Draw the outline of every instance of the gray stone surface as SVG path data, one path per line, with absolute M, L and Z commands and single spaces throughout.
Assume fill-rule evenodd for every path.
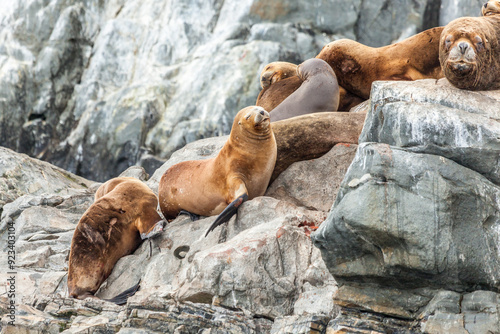
M 482 92 L 463 91 L 452 86 L 444 79 L 437 81 L 431 79 L 412 82 L 378 82 L 373 85 L 371 98 L 373 109 L 368 115 L 359 142 L 378 142 L 404 148 L 409 152 L 435 154 L 452 160 L 463 166 L 480 173 L 496 184 L 500 184 L 500 114 L 500 91 Z
M 445 80 L 421 80 L 413 82 L 376 82 L 372 87 L 370 108 L 360 139 L 357 153 L 345 176 L 334 204 L 327 219 L 312 236 L 315 245 L 321 249 L 326 265 L 339 284 L 339 291 L 334 295 L 335 304 L 340 307 L 340 315 L 330 322 L 327 330 L 336 333 L 398 332 L 405 333 L 498 333 L 498 299 L 500 276 L 499 238 L 500 224 L 500 183 L 498 178 L 500 161 L 500 92 L 471 92 L 455 89 Z
M 274 329 L 313 327 L 319 318 L 325 325 L 339 311 L 332 301 L 338 287 L 321 258 L 320 251 L 312 246 L 310 235 L 326 217 L 326 213 L 297 206 L 289 202 L 268 197 L 259 197 L 242 205 L 237 214 L 227 225 L 220 226 L 205 239 L 204 234 L 216 217 L 205 217 L 193 223 L 188 216 L 181 216 L 169 224 L 160 236 L 144 242 L 135 253 L 120 259 L 111 274 L 96 294 L 101 299 L 111 298 L 141 280 L 141 288 L 123 308 L 94 298 L 79 302 L 67 297 L 67 262 L 73 232 L 82 214 L 91 204 L 98 185 L 82 179 L 89 184 L 88 188 L 79 189 L 72 179 L 63 174 L 59 184 L 54 183 L 47 193 L 38 194 L 37 188 L 4 205 L 0 223 L 0 238 L 3 253 L 7 254 L 8 234 L 13 228 L 16 255 L 15 266 L 9 269 L 6 255 L 0 259 L 0 290 L 9 290 L 7 271 L 14 271 L 16 283 L 16 327 L 8 326 L 8 317 L 0 318 L 6 334 L 28 331 L 58 332 L 60 328 L 67 333 L 92 332 L 130 332 L 134 331 L 196 333 L 202 329 L 217 333 L 269 333 L 276 319 L 285 319 L 274 324 Z M 214 155 L 225 139 L 220 137 L 193 143 L 174 155 L 171 162 Z M 4 149 L 0 157 L 9 156 L 23 168 L 23 172 L 35 183 L 53 171 L 48 163 L 42 163 Z M 122 174 L 146 180 L 147 176 L 141 168 L 130 168 Z M 10 300 L 5 293 L 0 298 L 0 309 L 6 313 Z M 319 159 L 311 162 L 312 171 L 329 167 L 319 163 Z M 150 178 L 150 184 L 157 187 L 156 178 Z M 11 176 L 0 177 L 0 183 Z
M 314 235 L 315 244 L 321 249 L 328 268 L 337 279 L 343 282 L 369 282 L 405 288 L 429 287 L 440 288 L 452 288 L 464 291 L 479 286 L 493 290 L 497 290 L 500 279 L 500 260 L 498 256 L 500 223 L 500 188 L 481 175 L 450 160 L 436 155 L 410 153 L 400 148 L 368 143 L 360 145 L 356 156 L 341 186 L 336 203 L 327 220 Z
M 335 200 L 338 190 L 346 172 L 354 157 L 358 145 L 342 144 L 337 144 L 325 155 L 317 159 L 297 162 L 293 164 L 274 181 L 269 187 L 265 195 L 279 199 L 288 201 L 297 205 L 320 211 L 328 212 Z
M 399 1 L 381 1 L 342 0 L 313 2 L 300 0 L 272 1 L 257 0 L 200 2 L 196 1 L 152 1 L 132 0 L 80 1 L 68 0 L 26 1 L 4 0 L 0 15 L 0 143 L 5 146 L 51 162 L 76 174 L 98 181 L 104 181 L 119 174 L 128 167 L 137 164 L 145 167 L 150 174 L 175 151 L 190 142 L 206 137 L 228 134 L 234 116 L 239 109 L 255 103 L 259 90 L 259 73 L 267 63 L 279 60 L 299 63 L 318 54 L 323 46 L 334 39 L 348 37 L 373 46 L 385 45 L 416 33 L 430 25 L 439 25 L 438 12 L 446 20 L 479 10 L 480 4 L 476 1 L 444 2 L 440 9 L 437 0 Z

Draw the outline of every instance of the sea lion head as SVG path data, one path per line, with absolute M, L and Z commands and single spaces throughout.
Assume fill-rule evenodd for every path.
M 269 87 L 271 84 L 296 75 L 297 65 L 291 63 L 285 62 L 274 62 L 267 64 L 264 68 L 261 73 L 260 80 L 261 87 L 264 88 Z
M 304 81 L 308 78 L 317 74 L 327 72 L 332 75 L 336 78 L 335 74 L 333 70 L 329 64 L 325 61 L 321 59 L 317 58 L 312 58 L 305 61 L 298 66 L 297 70 L 297 74 L 302 81 Z
M 236 116 L 235 121 L 236 125 L 241 129 L 247 132 L 254 134 L 258 134 L 267 135 L 270 131 L 270 116 L 268 112 L 261 107 L 255 106 L 251 106 L 240 110 Z
M 488 16 L 493 15 L 500 14 L 500 1 L 498 0 L 491 0 L 489 1 L 483 5 L 481 12 L 483 16 Z
M 439 57 L 444 74 L 450 82 L 459 88 L 475 89 L 480 82 L 482 74 L 482 69 L 485 65 L 484 63 L 488 60 L 491 49 L 490 43 L 482 29 L 477 27 L 478 22 L 474 22 L 471 18 L 462 18 L 453 21 L 445 27 L 441 36 Z

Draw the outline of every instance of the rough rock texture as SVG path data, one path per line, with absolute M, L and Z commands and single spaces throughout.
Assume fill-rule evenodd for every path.
M 86 178 L 103 181 L 115 176 L 131 165 L 140 164 L 151 174 L 176 150 L 197 139 L 229 133 L 233 118 L 239 109 L 254 104 L 260 89 L 259 74 L 263 66 L 272 61 L 283 60 L 298 63 L 317 54 L 325 44 L 336 38 L 348 37 L 373 46 L 385 45 L 459 16 L 479 11 L 480 1 L 443 1 L 435 0 L 376 1 L 342 0 L 313 2 L 297 0 L 162 1 L 122 0 L 86 1 L 64 0 L 3 0 L 0 15 L 0 141 L 1 145 L 53 163 Z
M 332 150 L 323 156 L 317 159 L 297 162 L 292 165 L 271 184 L 266 192 L 265 196 L 270 196 L 279 199 L 288 201 L 311 209 L 328 212 L 335 200 L 339 187 L 348 167 L 353 159 L 358 145 L 348 144 L 337 144 Z
M 3 207 L 0 235 L 3 253 L 7 255 L 9 230 L 14 232 L 16 258 L 14 267 L 10 269 L 6 255 L 1 258 L 0 290 L 7 291 L 10 276 L 15 275 L 16 327 L 8 326 L 10 297 L 6 294 L 0 295 L 2 333 L 22 333 L 32 331 L 78 333 L 83 331 L 91 333 L 146 333 L 197 333 L 201 330 L 209 330 L 213 333 L 306 333 L 310 330 L 324 328 L 336 316 L 338 309 L 332 302 L 338 287 L 321 258 L 319 250 L 312 245 L 310 235 L 327 216 L 321 209 L 323 200 L 332 200 L 356 147 L 339 145 L 323 158 L 294 164 L 282 174 L 285 181 L 292 176 L 312 183 L 306 190 L 299 184 L 286 184 L 288 197 L 284 200 L 267 197 L 259 197 L 242 205 L 237 216 L 204 238 L 204 234 L 216 217 L 208 217 L 192 222 L 188 216 L 181 216 L 169 224 L 161 235 L 143 243 L 135 253 L 119 260 L 110 276 L 96 294 L 101 298 L 110 298 L 142 279 L 141 288 L 124 307 L 93 299 L 81 301 L 69 299 L 67 295 L 67 258 L 74 229 L 84 211 L 91 205 L 97 185 L 82 179 L 81 183 L 89 185 L 86 189 L 63 174 L 42 192 L 34 188 L 33 192 L 14 193 Z M 34 184 L 60 169 L 5 149 L 0 152 L 0 159 L 9 158 L 26 174 L 25 183 Z M 199 140 L 174 153 L 171 158 L 157 173 L 180 161 L 213 156 L 224 143 L 225 137 Z M 122 174 L 145 180 L 146 176 L 141 168 L 132 167 Z M 330 169 L 335 177 L 327 190 L 321 183 L 325 169 Z M 146 184 L 157 190 L 159 176 L 155 174 Z M 308 198 L 310 209 L 292 203 L 300 203 L 302 198 Z M 297 172 L 305 162 L 308 167 L 307 172 Z M 334 156 L 345 156 L 342 161 L 331 161 Z M 317 197 L 313 195 L 323 191 L 330 193 Z M 8 179 L 7 175 L 0 178 L 0 183 Z M 43 166 L 43 174 L 36 174 Z
M 486 333 L 499 333 L 497 300 L 500 292 L 500 184 L 499 174 L 500 158 L 500 96 L 498 91 L 489 93 L 460 91 L 445 81 L 423 80 L 415 82 L 378 82 L 373 87 L 371 97 L 371 109 L 367 116 L 356 155 L 342 183 L 335 203 L 327 219 L 313 236 L 314 243 L 320 248 L 327 267 L 341 286 L 335 298 L 337 304 L 346 310 L 355 309 L 398 319 L 421 320 L 420 330 L 426 333 L 441 333 L 451 328 L 450 333 Z M 336 328 L 356 326 L 356 321 L 363 321 L 363 316 L 354 317 L 336 318 Z M 370 329 L 383 331 L 378 326 L 386 320 L 378 319 Z

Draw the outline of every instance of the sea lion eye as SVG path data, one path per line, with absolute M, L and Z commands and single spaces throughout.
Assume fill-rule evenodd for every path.
M 251 116 L 253 114 L 249 113 L 246 115 L 245 114 L 245 119 L 248 120 Z
M 451 35 L 448 35 L 445 40 L 445 49 L 448 50 L 450 49 L 452 37 Z
M 476 48 L 478 52 L 481 51 L 483 51 L 485 48 L 482 38 L 478 36 L 477 35 L 474 39 L 476 43 Z

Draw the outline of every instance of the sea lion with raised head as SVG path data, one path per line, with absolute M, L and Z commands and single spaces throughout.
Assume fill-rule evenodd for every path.
M 326 45 L 316 57 L 325 61 L 332 67 L 337 77 L 338 83 L 349 92 L 366 100 L 369 98 L 372 82 L 378 80 L 404 80 L 409 81 L 428 78 L 438 79 L 443 77 L 439 60 L 439 42 L 443 26 L 427 30 L 394 44 L 377 48 L 366 46 L 353 40 L 345 39 L 337 40 Z
M 490 15 L 482 17 L 465 17 L 454 20 L 445 27 L 441 36 L 440 50 L 439 57 L 443 71 L 448 81 L 458 88 L 470 90 L 491 90 L 500 89 L 500 15 Z
M 250 106 L 239 111 L 235 117 L 229 138 L 215 158 L 204 160 L 184 161 L 170 167 L 162 176 L 159 185 L 159 201 L 161 210 L 167 219 L 173 219 L 183 210 L 199 215 L 206 216 L 219 215 L 206 234 L 222 223 L 226 222 L 236 213 L 238 208 L 244 201 L 264 194 L 268 186 L 276 161 L 277 150 L 275 137 L 271 128 L 269 113 L 260 107 Z
M 130 177 L 119 177 L 110 180 L 100 186 L 95 195 L 95 201 L 82 216 L 75 230 L 72 240 L 69 257 L 68 274 L 68 292 L 70 297 L 81 299 L 93 296 L 100 286 L 109 275 L 117 261 L 122 257 L 131 253 L 136 250 L 144 238 L 149 237 L 148 233 L 162 229 L 164 222 L 156 211 L 158 203 L 156 195 L 140 180 Z

